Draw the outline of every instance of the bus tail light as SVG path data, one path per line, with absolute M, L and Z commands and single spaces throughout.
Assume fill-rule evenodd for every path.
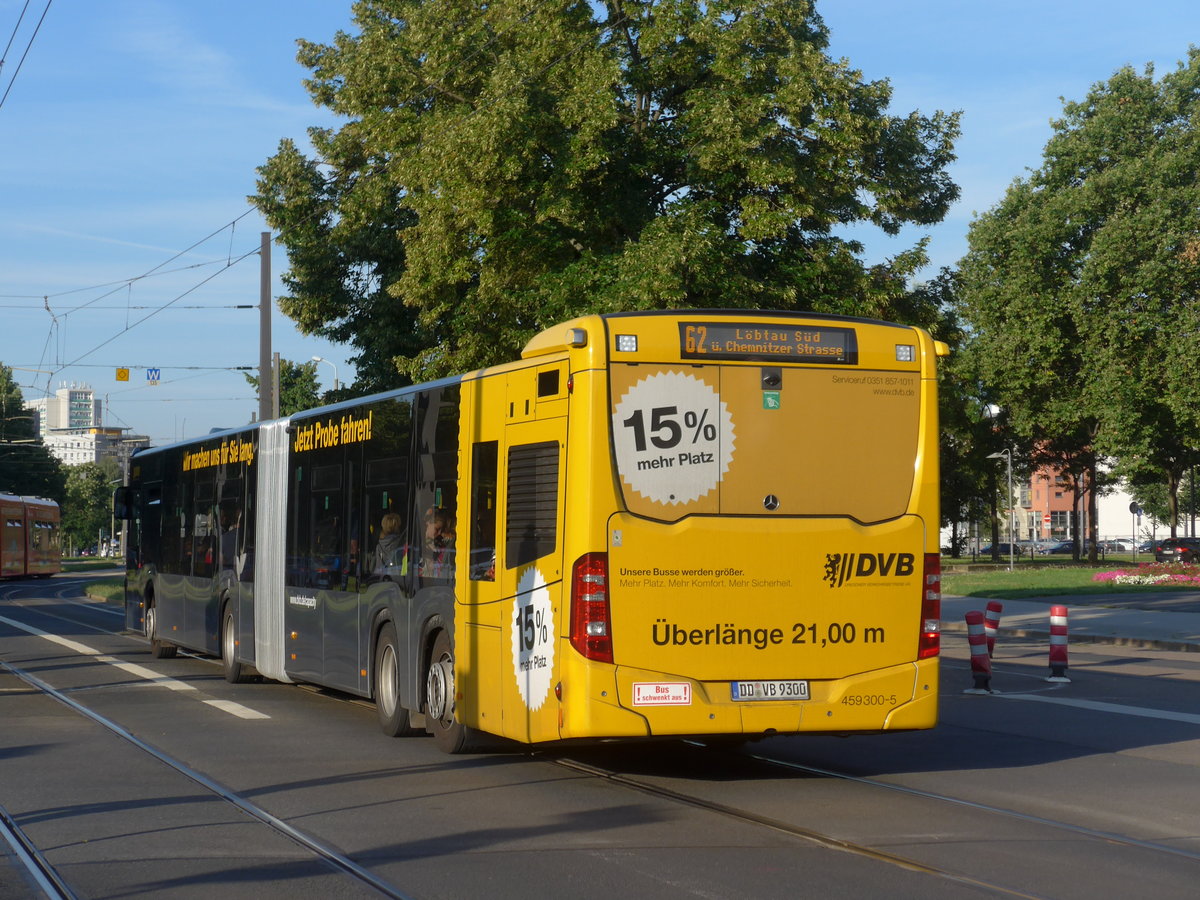
M 918 650 L 918 659 L 938 657 L 940 650 L 940 617 L 941 583 L 940 554 L 925 554 L 922 584 L 921 619 L 921 626 Z
M 573 566 L 571 589 L 570 640 L 573 647 L 587 659 L 600 662 L 613 663 L 613 652 L 610 628 L 611 623 L 609 597 L 607 587 L 607 553 L 588 553 L 578 559 Z

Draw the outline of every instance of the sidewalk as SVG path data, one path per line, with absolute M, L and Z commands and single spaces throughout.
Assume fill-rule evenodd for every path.
M 1051 606 L 1062 605 L 1068 607 L 1069 643 L 1102 643 L 1162 650 L 1200 652 L 1200 611 L 1191 611 L 1196 605 L 1190 598 L 1200 601 L 1200 595 L 1180 595 L 1173 604 L 1177 609 L 1142 608 L 1163 603 L 1163 595 L 1150 593 L 1142 606 L 1133 606 L 1135 595 L 1118 595 L 1119 599 L 1092 595 L 1047 597 L 1017 600 L 1003 600 L 999 634 L 1020 637 L 1050 637 L 1049 615 Z M 942 601 L 942 630 L 946 633 L 966 633 L 965 614 L 973 610 L 985 611 L 989 600 L 985 598 L 944 595 Z M 1104 602 L 1119 602 L 1121 606 L 1104 606 Z

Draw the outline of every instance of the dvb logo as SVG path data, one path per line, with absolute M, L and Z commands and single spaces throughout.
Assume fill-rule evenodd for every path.
M 915 569 L 915 555 L 910 553 L 839 553 L 826 555 L 825 572 L 823 580 L 827 582 L 831 588 L 840 587 L 848 581 L 855 579 L 898 577 L 912 576 Z

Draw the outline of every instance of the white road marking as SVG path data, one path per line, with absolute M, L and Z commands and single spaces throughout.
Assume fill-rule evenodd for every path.
M 220 710 L 243 719 L 268 719 L 271 718 L 267 715 L 232 701 L 209 699 L 203 702 Z
M 92 653 L 97 661 L 106 663 L 153 684 L 161 686 L 173 691 L 193 691 L 197 690 L 193 685 L 157 673 L 152 670 L 138 664 L 128 663 L 97 653 Z
M 162 675 L 144 666 L 125 662 L 104 654 L 88 645 L 44 631 L 32 626 L 1 616 L 0 621 L 26 633 L 39 637 L 81 655 L 112 666 L 143 680 L 149 684 L 164 687 L 172 691 L 199 692 L 195 686 L 179 680 Z M 205 699 L 204 703 L 224 712 L 243 719 L 270 719 L 267 715 L 232 701 Z
M 994 690 L 991 696 L 1007 699 L 1024 700 L 1058 705 L 1101 712 L 1180 722 L 1188 724 L 1200 724 L 1200 715 L 1119 704 L 1076 699 L 1025 692 L 1010 693 Z M 1044 681 L 1046 676 L 1005 670 L 1004 677 L 1021 677 L 1034 678 Z M 1063 685 L 1053 685 L 1042 690 L 1057 692 L 1063 689 Z M 943 660 L 943 666 L 947 668 L 966 670 L 967 666 L 947 665 Z
M 1200 715 L 1095 701 L 1082 700 L 1033 694 L 1024 694 L 1004 693 L 995 695 L 1001 698 L 1046 703 L 1094 711 L 1165 720 L 1200 725 Z

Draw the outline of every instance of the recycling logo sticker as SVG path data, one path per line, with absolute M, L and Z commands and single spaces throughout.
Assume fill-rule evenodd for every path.
M 637 492 L 652 501 L 669 505 L 686 504 L 701 498 L 714 489 L 728 471 L 734 451 L 735 435 L 732 419 L 727 407 L 712 386 L 693 375 L 669 370 L 649 375 L 631 386 L 614 406 L 613 419 L 614 444 L 619 470 L 624 480 Z

